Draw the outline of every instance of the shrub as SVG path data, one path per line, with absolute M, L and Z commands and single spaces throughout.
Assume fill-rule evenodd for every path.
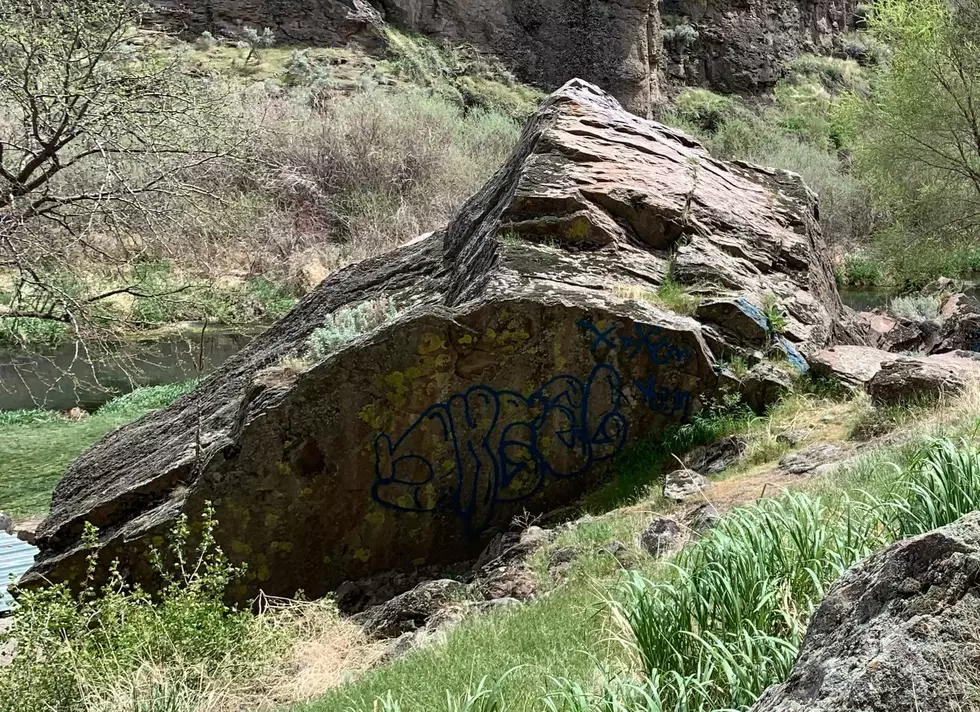
M 717 94 L 705 89 L 687 89 L 678 96 L 675 106 L 676 112 L 683 121 L 693 124 L 705 132 L 714 133 L 730 118 L 734 116 L 736 109 L 735 101 L 729 97 Z
M 927 295 L 912 295 L 893 298 L 889 305 L 889 311 L 895 316 L 916 321 L 938 320 L 942 303 L 938 297 Z
M 687 23 L 680 23 L 662 30 L 663 39 L 665 43 L 675 43 L 684 48 L 696 42 L 699 38 L 699 33 L 693 26 Z
M 476 110 L 465 113 L 446 100 L 421 90 L 402 89 L 388 92 L 372 91 L 332 100 L 320 111 L 274 100 L 261 107 L 262 115 L 272 115 L 271 131 L 256 141 L 255 156 L 266 168 L 261 187 L 282 213 L 291 216 L 296 230 L 307 236 L 309 249 L 327 253 L 334 267 L 381 253 L 402 242 L 446 224 L 464 200 L 474 193 L 505 160 L 518 139 L 518 124 L 499 112 Z
M 0 675 L 0 709 L 21 712 L 99 708 L 98 700 L 127 677 L 147 665 L 182 665 L 214 669 L 228 664 L 227 655 L 239 653 L 247 639 L 248 615 L 225 606 L 221 600 L 227 585 L 242 572 L 229 564 L 212 539 L 216 523 L 209 505 L 204 512 L 200 533 L 200 546 L 196 550 L 188 547 L 190 528 L 185 517 L 172 530 L 169 553 L 177 568 L 164 565 L 164 553 L 156 551 L 152 559 L 163 582 L 158 604 L 145 591 L 127 584 L 115 563 L 104 586 L 95 590 L 90 579 L 98 565 L 96 552 L 88 558 L 89 577 L 76 597 L 64 583 L 22 594 L 18 602 L 17 623 L 8 637 L 16 643 L 17 653 L 10 667 Z M 86 529 L 85 542 L 90 548 L 97 545 L 97 532 L 90 526 Z
M 205 52 L 209 51 L 217 45 L 217 41 L 214 37 L 211 32 L 205 30 L 195 41 L 195 48 L 200 51 Z
M 885 282 L 885 277 L 880 260 L 869 254 L 859 252 L 845 255 L 841 266 L 837 273 L 837 279 L 840 284 L 848 286 L 879 286 Z
M 395 318 L 397 311 L 393 302 L 385 297 L 364 301 L 352 306 L 343 307 L 328 315 L 323 326 L 313 331 L 308 343 L 310 351 L 317 360 L 322 360 L 359 336 L 367 333 Z

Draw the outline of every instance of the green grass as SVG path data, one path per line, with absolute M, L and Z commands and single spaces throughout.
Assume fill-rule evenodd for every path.
M 0 413 L 0 510 L 17 519 L 42 515 L 49 509 L 51 493 L 67 466 L 88 447 L 112 430 L 134 420 L 152 410 L 168 405 L 195 386 L 190 383 L 141 388 L 109 402 L 87 419 L 74 423 L 56 413 L 35 410 Z
M 595 656 L 603 651 L 601 628 L 603 620 L 601 602 L 596 592 L 585 586 L 564 588 L 548 597 L 512 610 L 505 609 L 486 616 L 469 619 L 450 632 L 446 643 L 415 651 L 405 658 L 371 672 L 349 686 L 341 688 L 313 703 L 292 708 L 297 712 L 366 712 L 373 709 L 374 702 L 390 691 L 397 697 L 403 709 L 415 712 L 446 712 L 448 690 L 456 694 L 476 689 L 484 677 L 493 682 L 495 690 L 508 700 L 508 712 L 534 709 L 540 697 L 552 686 L 551 679 L 558 672 L 579 679 L 591 678 Z

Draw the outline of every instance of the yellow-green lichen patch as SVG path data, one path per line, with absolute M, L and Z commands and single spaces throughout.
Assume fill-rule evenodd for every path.
M 356 561 L 367 562 L 371 557 L 371 551 L 366 548 L 360 548 L 354 552 L 353 557 Z
M 265 516 L 264 523 L 267 528 L 272 528 L 278 525 L 280 519 L 280 515 L 274 512 L 268 512 Z
M 427 332 L 422 335 L 417 349 L 419 354 L 429 354 L 446 348 L 446 341 L 439 335 L 434 333 Z
M 280 461 L 278 464 L 278 468 L 279 474 L 285 476 L 289 476 L 292 472 L 290 465 L 286 462 Z
M 581 215 L 574 218 L 569 224 L 567 230 L 567 235 L 569 239 L 578 241 L 587 239 L 591 233 L 591 224 L 586 217 Z
M 365 515 L 364 519 L 370 524 L 377 526 L 383 525 L 385 521 L 385 513 L 379 509 Z
M 465 334 L 457 340 L 460 345 L 468 345 L 472 343 L 474 339 L 471 334 Z
M 270 545 L 270 551 L 278 551 L 289 552 L 293 550 L 294 546 L 292 542 L 284 541 L 273 541 Z

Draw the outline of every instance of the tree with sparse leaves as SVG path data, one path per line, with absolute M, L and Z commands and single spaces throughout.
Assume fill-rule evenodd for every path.
M 851 130 L 858 166 L 873 183 L 887 218 L 886 240 L 889 257 L 904 265 L 905 273 L 918 265 L 923 275 L 933 271 L 962 269 L 967 262 L 958 265 L 953 258 L 956 254 L 980 253 L 980 47 L 980 0 L 876 0 L 870 19 L 871 32 L 891 48 L 891 57 L 873 79 L 869 96 L 855 96 L 845 103 L 844 116 Z
M 161 297 L 143 285 L 133 265 L 156 247 L 177 219 L 183 218 L 197 199 L 207 199 L 208 172 L 229 154 L 226 126 L 221 120 L 222 99 L 198 79 L 181 69 L 179 54 L 159 47 L 138 32 L 143 5 L 135 0 L 0 0 L 0 321 L 0 327 L 25 320 L 56 322 L 83 340 L 115 328 L 100 307 L 119 294 L 135 300 Z M 83 279 L 84 265 L 91 261 L 101 264 L 100 280 Z

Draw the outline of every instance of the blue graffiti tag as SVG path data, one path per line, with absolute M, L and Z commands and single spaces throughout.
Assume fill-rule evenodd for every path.
M 410 512 L 454 511 L 464 522 L 469 534 L 478 534 L 491 522 L 497 503 L 524 500 L 539 491 L 547 478 L 572 478 L 583 474 L 593 465 L 613 457 L 625 444 L 629 422 L 620 410 L 622 379 L 613 366 L 597 364 L 585 383 L 571 374 L 554 377 L 528 397 L 517 392 L 476 385 L 426 409 L 394 443 L 387 433 L 379 434 L 375 441 L 376 477 L 372 490 L 375 501 L 385 507 Z M 436 452 L 446 453 L 443 460 L 434 462 Z
M 602 346 L 607 346 L 611 349 L 616 349 L 615 336 L 610 336 L 616 333 L 615 332 L 618 325 L 614 324 L 605 330 L 600 330 L 598 326 L 588 320 L 582 319 L 575 324 L 585 330 L 589 331 L 595 337 L 590 348 L 593 353 Z
M 602 330 L 592 321 L 584 319 L 577 322 L 577 326 L 588 332 L 594 337 L 590 349 L 594 353 L 601 347 L 605 346 L 612 350 L 620 349 L 625 357 L 632 359 L 646 352 L 652 364 L 661 365 L 672 363 L 687 365 L 695 359 L 689 349 L 674 344 L 661 327 L 655 325 L 649 326 L 634 322 L 632 333 L 616 324 Z
M 686 417 L 690 406 L 690 391 L 666 387 L 658 387 L 656 375 L 650 375 L 645 381 L 635 380 L 634 384 L 644 397 L 649 408 L 654 412 L 666 415 L 673 415 L 680 411 Z

